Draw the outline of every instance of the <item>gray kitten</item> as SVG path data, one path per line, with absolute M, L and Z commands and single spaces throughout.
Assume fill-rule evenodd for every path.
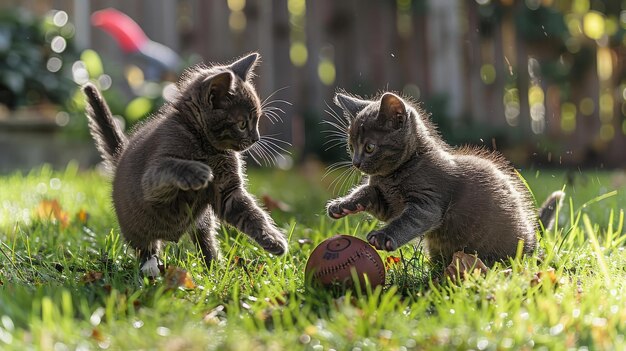
M 556 208 L 565 193 L 558 191 L 553 193 L 543 205 L 538 216 L 528 191 L 512 167 L 497 153 L 470 147 L 456 149 L 445 144 L 426 115 L 410 102 L 392 93 L 386 93 L 372 100 L 364 100 L 338 92 L 334 102 L 342 108 L 349 123 L 344 124 L 352 165 L 367 176 L 366 182 L 352 189 L 348 195 L 331 201 L 327 205 L 328 215 L 334 219 L 365 210 L 387 224 L 383 227 L 369 233 L 366 238 L 376 249 L 392 251 L 418 237 L 423 237 L 428 254 L 434 259 L 449 263 L 455 251 L 474 253 L 487 262 L 492 262 L 516 255 L 519 241 L 523 241 L 523 253 L 530 253 L 536 249 L 536 232 L 539 227 L 538 219 L 548 228 L 554 219 Z
M 258 60 L 258 54 L 253 53 L 229 65 L 197 66 L 186 71 L 178 85 L 178 97 L 166 104 L 152 117 L 137 128 L 128 138 L 115 123 L 107 105 L 94 85 L 88 84 L 83 87 L 88 103 L 89 127 L 103 158 L 115 171 L 113 183 L 113 202 L 122 233 L 129 245 L 138 250 L 144 273 L 153 276 L 158 273 L 156 266 L 162 241 L 177 241 L 187 232 L 200 249 L 208 266 L 219 253 L 215 237 L 218 219 L 228 223 L 249 236 L 267 251 L 279 255 L 287 251 L 287 242 L 283 233 L 277 229 L 269 215 L 257 206 L 254 199 L 245 189 L 245 179 L 240 153 L 259 141 L 258 122 L 263 112 L 258 96 L 251 82 L 252 71 Z

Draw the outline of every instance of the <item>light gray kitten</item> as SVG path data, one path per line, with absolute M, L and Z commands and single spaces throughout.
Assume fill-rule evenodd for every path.
M 253 53 L 229 65 L 197 66 L 186 71 L 178 85 L 178 97 L 164 106 L 152 117 L 142 124 L 127 138 L 116 124 L 106 104 L 95 86 L 86 84 L 83 89 L 87 97 L 89 125 L 97 146 L 103 157 L 115 171 L 113 183 L 113 202 L 122 233 L 130 246 L 138 250 L 144 273 L 151 276 L 158 274 L 156 264 L 163 241 L 177 241 L 187 232 L 200 249 L 208 267 L 219 252 L 215 237 L 218 218 L 248 235 L 269 252 L 279 255 L 287 251 L 287 242 L 284 234 L 278 230 L 269 215 L 260 208 L 245 188 L 245 177 L 240 153 L 259 140 L 258 123 L 263 111 L 257 94 L 251 82 L 252 71 L 258 60 L 258 54 Z
M 392 251 L 414 239 L 423 236 L 427 251 L 431 258 L 449 263 L 455 251 L 475 253 L 487 263 L 515 256 L 519 241 L 523 242 L 523 253 L 530 253 L 536 249 L 536 234 L 539 220 L 547 227 L 551 225 L 558 205 L 564 195 L 560 190 L 553 193 L 541 208 L 539 218 L 528 191 L 512 167 L 498 153 L 470 147 L 454 149 L 443 141 L 426 115 L 406 99 L 389 92 L 369 101 L 338 92 L 334 102 L 343 109 L 347 123 L 345 132 L 353 166 L 367 176 L 364 183 L 352 189 L 348 195 L 330 201 L 327 206 L 328 215 L 334 219 L 365 210 L 387 224 L 369 233 L 366 238 L 376 249 Z

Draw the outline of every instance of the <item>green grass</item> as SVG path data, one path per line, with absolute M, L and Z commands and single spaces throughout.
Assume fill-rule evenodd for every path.
M 331 195 L 327 190 L 328 180 L 320 182 L 321 175 L 315 167 L 297 171 L 250 170 L 250 190 L 259 197 L 266 194 L 292 205 L 292 212 L 273 212 L 274 219 L 290 234 L 290 252 L 282 257 L 272 257 L 230 228 L 220 232 L 223 261 L 207 271 L 187 239 L 165 247 L 166 264 L 186 270 L 196 286 L 187 290 L 165 277 L 150 283 L 141 279 L 132 252 L 123 244 L 110 203 L 110 183 L 96 172 L 84 172 L 71 165 L 64 172 L 55 172 L 45 167 L 26 174 L 0 176 L 0 350 L 133 349 L 196 350 L 310 349 L 317 350 L 508 349 L 573 349 L 584 345 L 591 349 L 626 349 L 626 267 L 625 236 L 622 217 L 626 200 L 623 173 L 582 172 L 569 177 L 562 171 L 524 172 L 525 177 L 539 203 L 553 190 L 564 188 L 568 196 L 559 216 L 559 227 L 541 238 L 542 261 L 536 257 L 513 258 L 509 264 L 496 266 L 485 276 L 474 276 L 457 286 L 442 278 L 441 267 L 432 267 L 416 248 L 408 246 L 392 254 L 403 259 L 389 269 L 386 287 L 365 294 L 348 292 L 342 296 L 304 287 L 305 261 L 315 245 L 336 232 L 363 236 L 378 224 L 363 214 L 333 222 L 324 217 L 323 205 Z M 56 200 L 62 209 L 59 215 L 41 218 L 42 200 Z M 89 214 L 86 223 L 76 216 L 82 209 Z

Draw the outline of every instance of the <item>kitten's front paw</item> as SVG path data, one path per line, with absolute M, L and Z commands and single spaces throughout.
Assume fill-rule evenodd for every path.
M 327 208 L 327 212 L 329 216 L 334 219 L 338 219 L 350 214 L 358 213 L 365 210 L 364 206 L 360 204 L 356 203 L 348 202 L 344 202 L 340 200 L 335 200 L 328 203 Z
M 145 276 L 149 278 L 154 278 L 158 277 L 161 272 L 161 267 L 162 269 L 163 264 L 157 256 L 153 255 L 148 259 L 144 262 L 140 269 L 141 273 Z
M 209 182 L 213 181 L 213 174 L 211 169 L 208 165 L 198 162 L 194 162 L 192 167 L 191 165 L 185 172 L 186 173 L 179 174 L 176 181 L 176 185 L 183 191 L 194 190 L 199 190 L 207 187 Z
M 268 228 L 262 233 L 256 237 L 256 240 L 262 248 L 271 253 L 275 255 L 282 255 L 288 251 L 288 244 L 285 235 L 279 230 L 275 228 Z
M 395 251 L 398 247 L 396 241 L 394 238 L 383 231 L 371 231 L 367 236 L 367 241 L 378 250 Z

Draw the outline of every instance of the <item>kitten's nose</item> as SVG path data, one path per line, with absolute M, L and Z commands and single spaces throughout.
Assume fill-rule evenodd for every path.
M 361 164 L 361 159 L 354 157 L 356 158 L 353 158 L 352 162 L 353 166 L 357 168 L 357 169 L 360 168 Z
M 254 133 L 253 133 L 251 137 L 252 142 L 255 143 L 260 140 L 260 136 L 258 132 Z

